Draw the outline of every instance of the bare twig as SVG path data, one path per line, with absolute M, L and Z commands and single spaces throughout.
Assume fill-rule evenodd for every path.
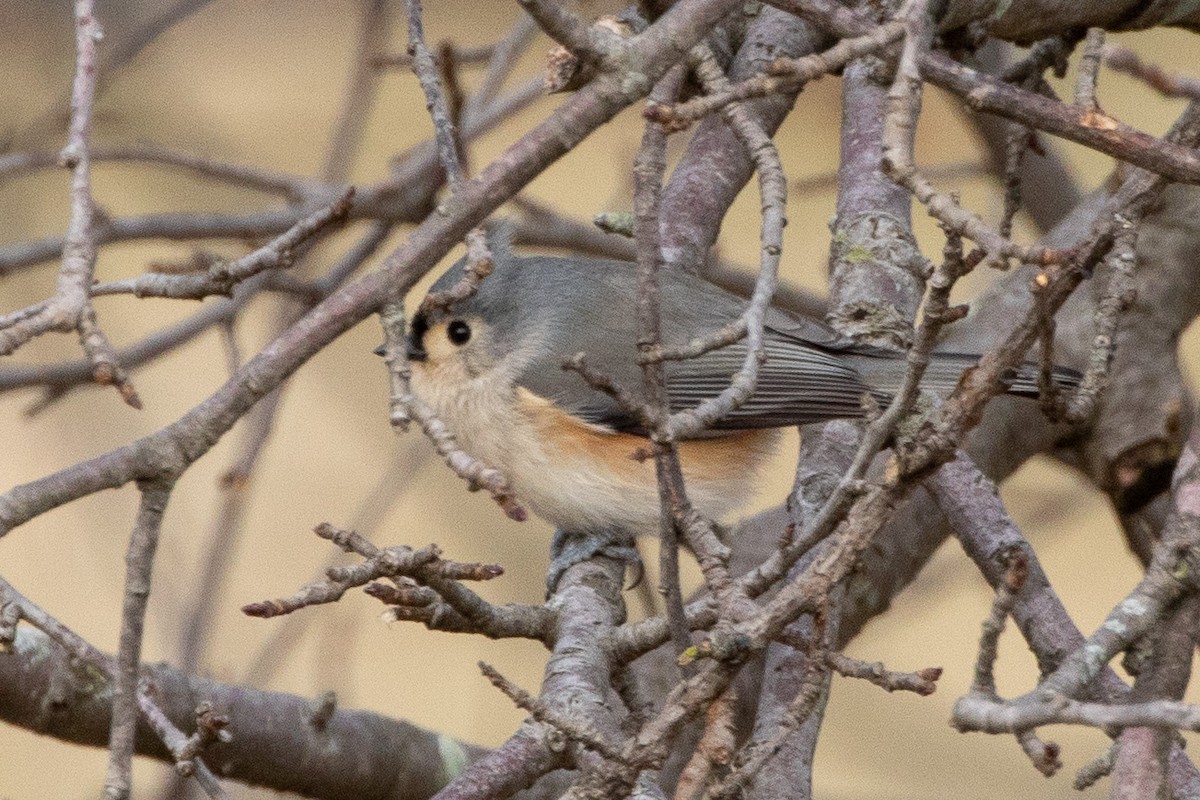
M 839 674 L 847 677 L 865 680 L 889 692 L 906 691 L 926 696 L 936 691 L 936 684 L 942 673 L 942 669 L 938 667 L 930 667 L 914 672 L 900 672 L 888 669 L 880 662 L 870 663 L 849 657 L 841 653 L 830 652 L 825 654 L 826 664 Z
M 1079 791 L 1089 788 L 1102 778 L 1111 774 L 1119 748 L 1119 743 L 1114 742 L 1103 754 L 1079 769 L 1073 782 L 1073 788 Z
M 409 48 L 413 56 L 412 67 L 421 85 L 434 127 L 440 161 L 445 172 L 452 191 L 457 191 L 467 176 L 464 164 L 464 145 L 459 132 L 459 116 L 447 101 L 446 85 L 439 78 L 439 71 L 425 43 L 420 0 L 406 0 L 408 13 Z M 421 311 L 445 310 L 473 295 L 481 281 L 491 274 L 494 264 L 483 227 L 477 227 L 467 234 L 467 263 L 462 279 L 448 290 L 429 293 L 422 302 Z M 502 60 L 497 62 L 495 70 L 489 70 L 489 77 L 499 81 L 505 67 L 504 58 L 511 58 L 511 50 L 506 49 L 499 54 Z M 519 25 L 511 47 L 519 46 L 522 31 Z M 455 105 L 461 113 L 461 103 Z
M 159 147 L 121 147 L 95 148 L 89 153 L 92 163 L 130 163 L 169 167 L 189 172 L 199 177 L 228 183 L 266 193 L 280 195 L 293 202 L 301 201 L 319 189 L 319 185 L 310 179 L 246 165 L 226 163 L 195 155 L 176 152 Z M 60 153 L 21 152 L 0 156 L 0 181 L 31 171 L 60 166 Z
M 1064 417 L 1072 423 L 1084 422 L 1092 418 L 1107 384 L 1118 337 L 1118 327 L 1124 313 L 1132 303 L 1134 294 L 1134 272 L 1136 265 L 1135 249 L 1138 229 L 1131 224 L 1116 234 L 1112 249 L 1104 261 L 1100 274 L 1108 278 L 1102 295 L 1096 305 L 1093 319 L 1095 329 L 1086 367 L 1078 388 L 1069 400 Z
M 1134 52 L 1126 48 L 1112 45 L 1106 45 L 1103 52 L 1105 63 L 1112 69 L 1132 76 L 1141 80 L 1165 96 L 1200 100 L 1200 79 L 1173 75 L 1156 65 L 1145 62 Z
M 1172 728 L 1191 731 L 1200 731 L 1200 707 L 1182 702 L 1161 700 L 1137 704 L 1114 705 L 1081 702 L 1044 691 L 1040 700 L 1020 700 L 1003 703 L 970 696 L 961 699 L 955 704 L 954 723 L 958 729 L 994 733 L 1011 733 L 1052 724 L 1076 724 L 1104 729 L 1133 727 Z
M 1011 238 L 1014 219 L 1017 213 L 1021 209 L 1023 196 L 1022 169 L 1026 154 L 1036 141 L 1035 133 L 1027 128 L 1012 124 L 1006 124 L 1007 131 L 1003 175 L 1005 189 L 1004 210 L 998 232 L 1002 237 Z
M 90 289 L 93 296 L 128 293 L 140 297 L 161 297 L 177 299 L 200 299 L 212 295 L 230 296 L 236 284 L 266 270 L 290 267 L 301 250 L 314 238 L 322 236 L 345 221 L 352 207 L 355 190 L 350 187 L 333 203 L 310 214 L 271 242 L 236 260 L 213 264 L 204 275 L 178 275 L 167 273 L 147 273 L 132 279 L 97 285 Z
M 355 565 L 327 568 L 324 580 L 308 584 L 290 597 L 247 604 L 242 610 L 249 616 L 269 618 L 292 613 L 300 609 L 339 600 L 349 588 L 367 586 L 367 593 L 389 604 L 422 605 L 421 597 L 410 594 L 411 583 L 396 582 L 399 594 L 389 588 L 368 584 L 380 578 L 409 578 L 431 589 L 458 619 L 445 627 L 501 638 L 519 637 L 545 641 L 553 616 L 541 606 L 493 606 L 462 585 L 461 581 L 487 581 L 504 573 L 499 565 L 462 563 L 443 560 L 439 549 L 433 545 L 415 550 L 400 546 L 380 549 L 355 532 L 338 529 L 323 522 L 314 532 L 345 550 L 362 556 L 365 560 Z M 437 609 L 429 609 L 434 613 L 413 617 L 436 628 L 444 625 Z
M 493 667 L 483 662 L 479 662 L 479 667 L 484 676 L 520 708 L 530 713 L 535 720 L 547 724 L 560 731 L 568 737 L 612 760 L 623 761 L 624 757 L 620 751 L 618 743 L 608 743 L 600 732 L 590 728 L 583 722 L 558 712 L 547 704 L 540 701 L 514 684 Z
M 741 405 L 753 393 L 764 352 L 763 329 L 766 313 L 775 289 L 782 252 L 782 232 L 786 222 L 787 183 L 777 151 L 763 129 L 740 104 L 730 104 L 723 112 L 728 123 L 750 154 L 758 173 L 762 200 L 761 251 L 758 279 L 748 307 L 738 320 L 711 336 L 711 343 L 726 341 L 732 334 L 741 339 L 743 328 L 746 341 L 746 353 L 741 366 L 728 387 L 715 397 L 707 399 L 694 408 L 674 413 L 670 420 L 671 434 L 676 437 L 694 435 Z M 696 48 L 694 68 L 708 91 L 723 91 L 730 83 L 706 45 Z M 686 349 L 705 351 L 708 344 L 702 342 Z
M 440 84 L 438 67 L 425 42 L 420 0 L 406 0 L 409 48 L 412 59 L 412 68 L 418 79 L 426 99 L 426 105 L 432 118 L 439 159 L 452 188 L 457 188 L 464 178 L 464 171 L 460 162 L 458 140 L 455 123 L 447 104 L 443 88 Z
M 144 681 L 139 687 L 137 698 L 140 711 L 145 721 L 156 733 L 170 752 L 175 763 L 176 773 L 181 779 L 193 777 L 209 797 L 215 800 L 224 800 L 228 797 L 222 786 L 207 766 L 199 758 L 202 745 L 214 741 L 229 742 L 233 737 L 226 731 L 212 738 L 198 732 L 187 738 L 171 721 L 150 696 L 151 688 Z M 207 700 L 201 706 L 211 707 Z
M 888 105 L 883 142 L 883 168 L 891 178 L 905 187 L 944 225 L 978 243 L 986 252 L 993 265 L 1003 265 L 1009 257 L 1039 263 L 1051 257 L 1043 248 L 1022 248 L 984 223 L 979 216 L 961 207 L 954 198 L 937 190 L 918 170 L 913 159 L 913 144 L 916 120 L 919 114 L 922 82 L 920 67 L 928 53 L 932 34 L 932 21 L 928 19 L 927 2 L 907 3 L 902 13 L 908 29 L 896 76 L 888 95 Z
M 643 414 L 651 426 L 660 504 L 660 592 L 663 596 L 676 656 L 682 654 L 691 644 L 683 607 L 678 558 L 678 530 L 672 512 L 673 505 L 687 502 L 676 442 L 670 435 L 668 425 L 671 411 L 668 403 L 665 371 L 662 362 L 642 359 L 642 376 L 646 400 Z M 638 323 L 637 346 L 641 356 L 662 345 L 662 303 L 660 277 L 662 262 L 660 239 L 661 196 L 666 154 L 667 131 L 661 124 L 648 120 L 634 164 L 635 237 L 638 261 L 637 318 Z M 663 79 L 650 96 L 650 106 L 671 102 L 678 96 L 684 77 L 682 69 L 677 67 Z
M 1003 705 L 995 686 L 994 665 L 998 655 L 998 640 L 1017 601 L 1017 597 L 1029 577 L 1029 563 L 1018 549 L 1001 556 L 1007 562 L 1007 569 L 1003 582 L 997 587 L 988 619 L 983 624 L 974 676 L 970 692 L 956 703 L 954 720 L 958 720 L 958 709 L 971 704 Z M 1018 743 L 1036 768 L 1048 777 L 1053 776 L 1061 767 L 1058 757 L 1059 749 L 1056 744 L 1043 742 L 1030 727 L 1016 727 L 1010 731 L 1016 735 Z
M 446 290 L 428 293 L 421 303 L 420 312 L 444 311 L 474 295 L 480 283 L 490 275 L 494 268 L 494 259 L 488 244 L 485 230 L 481 226 L 466 234 L 467 256 L 462 278 L 451 287 Z
M 1090 28 L 1087 33 L 1084 50 L 1079 65 L 1075 88 L 1074 105 L 1083 111 L 1099 112 L 1100 106 L 1096 95 L 1099 71 L 1104 50 L 1105 31 L 1100 28 Z
M 1023 555 L 1016 551 L 1008 558 L 1009 564 L 1004 581 L 996 590 L 988 619 L 983 623 L 971 692 L 993 699 L 997 697 L 993 666 L 998 656 L 998 641 L 1015 604 L 1017 595 L 1023 587 L 1029 575 L 1029 566 Z
M 768 71 L 722 89 L 674 106 L 665 105 L 654 108 L 652 112 L 656 120 L 672 129 L 682 129 L 704 116 L 722 108 L 730 103 L 778 93 L 794 92 L 806 83 L 837 71 L 851 61 L 884 48 L 900 39 L 904 33 L 904 24 L 891 21 L 861 36 L 842 40 L 826 51 L 795 59 L 779 58 L 768 67 Z
M 448 44 L 449 50 L 449 56 L 455 64 L 467 66 L 476 66 L 487 65 L 493 57 L 496 50 L 496 45 L 485 45 L 473 47 L 454 46 Z M 391 53 L 377 56 L 372 59 L 372 65 L 376 68 L 410 68 L 413 62 L 413 55 L 406 53 Z M 436 56 L 439 66 L 446 57 L 446 51 L 441 51 Z
M 163 517 L 172 487 L 170 483 L 140 485 L 141 503 L 126 557 L 127 567 L 120 639 L 114 687 L 112 721 L 109 746 L 110 756 L 103 795 L 110 800 L 123 800 L 129 797 L 132 787 L 131 769 L 138 712 L 137 700 L 140 658 L 146 609 L 151 586 L 151 574 Z

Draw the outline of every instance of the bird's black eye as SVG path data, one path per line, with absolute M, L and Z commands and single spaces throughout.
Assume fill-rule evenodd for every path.
M 448 324 L 447 334 L 449 339 L 453 344 L 461 346 L 467 342 L 471 336 L 471 329 L 469 325 L 462 320 L 454 320 Z

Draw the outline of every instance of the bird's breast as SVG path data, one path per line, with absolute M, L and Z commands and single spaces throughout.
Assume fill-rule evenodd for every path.
M 455 435 L 464 451 L 505 473 L 519 501 L 556 526 L 577 532 L 621 530 L 637 535 L 656 534 L 659 524 L 659 503 L 655 470 L 646 437 L 613 431 L 576 418 L 542 396 L 494 376 L 449 382 L 417 363 L 413 376 L 413 390 L 431 405 Z M 680 442 L 680 456 L 691 500 L 701 512 L 718 519 L 742 504 L 752 494 L 758 469 L 773 450 L 777 439 L 775 430 L 757 430 Z

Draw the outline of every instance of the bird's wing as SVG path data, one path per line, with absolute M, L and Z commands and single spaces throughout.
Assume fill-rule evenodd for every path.
M 839 356 L 768 330 L 765 339 L 766 361 L 760 365 L 757 386 L 748 400 L 713 424 L 713 431 L 786 427 L 862 415 L 864 395 L 872 393 L 859 374 Z M 667 362 L 667 397 L 672 412 L 693 408 L 723 392 L 744 363 L 748 347 L 741 342 L 693 359 Z M 592 389 L 577 375 L 570 376 L 579 386 L 565 393 L 560 384 L 550 398 L 567 411 L 589 422 L 624 431 L 641 432 L 639 421 L 608 395 Z M 639 399 L 644 398 L 640 372 L 614 365 L 591 364 L 593 368 L 622 385 Z
M 764 338 L 765 362 L 761 363 L 755 389 L 748 399 L 714 425 L 715 429 L 786 427 L 862 415 L 864 397 L 870 390 L 855 369 L 836 355 L 768 330 Z M 739 343 L 694 360 L 676 362 L 668 366 L 667 392 L 672 411 L 692 408 L 723 391 L 743 364 L 747 353 L 747 345 Z

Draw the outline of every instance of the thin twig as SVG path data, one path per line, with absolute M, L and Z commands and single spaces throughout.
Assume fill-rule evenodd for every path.
M 266 270 L 287 268 L 291 266 L 301 250 L 315 238 L 328 234 L 335 227 L 344 223 L 352 208 L 355 191 L 353 187 L 344 192 L 335 202 L 312 213 L 298 222 L 283 234 L 261 247 L 234 261 L 214 263 L 203 275 L 179 275 L 167 273 L 146 273 L 132 279 L 95 285 L 91 289 L 92 296 L 119 294 L 132 294 L 138 297 L 159 297 L 177 299 L 201 299 L 213 295 L 230 296 L 238 283 Z
M 432 54 L 425 43 L 420 0 L 406 0 L 409 49 L 412 59 L 412 68 L 418 79 L 426 99 L 426 104 L 433 122 L 439 158 L 451 187 L 456 188 L 465 179 L 459 156 L 455 125 L 438 78 L 439 71 Z
M 1011 238 L 1014 219 L 1022 204 L 1023 191 L 1021 172 L 1026 154 L 1036 141 L 1034 131 L 1015 124 L 1007 124 L 1007 132 L 1003 176 L 1005 189 L 1004 209 L 998 231 L 1002 237 Z
M 901 12 L 907 32 L 896 75 L 888 94 L 888 108 L 883 139 L 883 167 L 888 176 L 905 187 L 945 226 L 977 242 L 987 253 L 991 264 L 1001 266 L 1011 257 L 1038 263 L 1047 257 L 1044 248 L 1027 249 L 1019 246 L 984 223 L 979 216 L 961 207 L 953 197 L 937 190 L 919 171 L 914 161 L 913 148 L 916 121 L 919 115 L 923 81 L 920 66 L 922 59 L 929 51 L 932 35 L 932 23 L 928 15 L 928 2 L 914 0 L 906 4 Z
M 1087 33 L 1083 53 L 1081 57 L 1076 81 L 1074 103 L 1076 107 L 1086 112 L 1099 111 L 1097 95 L 1098 74 L 1104 50 L 1105 32 L 1102 28 L 1090 28 Z
M 466 235 L 467 255 L 462 277 L 452 286 L 445 290 L 429 292 L 421 303 L 419 312 L 426 314 L 439 311 L 447 311 L 456 304 L 469 299 L 478 290 L 479 284 L 493 272 L 495 264 L 484 227 L 477 227 Z
M 849 657 L 842 653 L 828 652 L 825 656 L 827 665 L 842 676 L 865 680 L 889 692 L 906 691 L 926 696 L 936 691 L 936 684 L 942 673 L 942 669 L 938 667 L 930 667 L 914 672 L 901 672 L 887 669 L 881 662 L 867 662 Z
M 1005 580 L 996 590 L 988 619 L 983 623 L 971 691 L 992 698 L 997 697 L 993 666 L 998 656 L 998 641 L 1015 604 L 1017 595 L 1023 587 L 1029 575 L 1029 564 L 1018 551 L 1010 556 Z
M 168 167 L 189 172 L 199 177 L 228 183 L 265 193 L 279 195 L 293 202 L 299 202 L 319 190 L 318 184 L 307 178 L 245 165 L 226 163 L 195 155 L 177 152 L 154 146 L 94 148 L 89 154 L 92 163 L 129 163 Z M 34 152 L 8 153 L 0 157 L 0 181 L 35 170 L 61 166 L 60 153 Z
M 476 66 L 487 65 L 495 53 L 497 45 L 486 45 L 471 47 L 449 45 L 450 52 L 449 57 L 457 64 L 467 66 Z M 376 69 L 397 68 L 410 68 L 413 61 L 412 55 L 407 53 L 391 53 L 376 56 L 372 60 L 372 64 Z M 446 57 L 446 53 L 443 49 L 437 56 L 439 63 Z
M 1067 724 L 1088 726 L 1102 729 L 1135 727 L 1170 728 L 1195 732 L 1200 730 L 1200 706 L 1176 701 L 1160 700 L 1137 704 L 1116 705 L 1075 701 L 1058 694 L 1043 691 L 1040 700 L 989 701 L 982 697 L 968 696 L 960 699 L 955 705 L 953 723 L 958 729 L 991 733 L 1012 733 L 1048 725 Z
M 494 606 L 463 585 L 461 581 L 487 581 L 503 575 L 503 568 L 496 564 L 462 563 L 442 559 L 440 551 L 434 544 L 417 550 L 401 546 L 378 548 L 354 531 L 338 529 L 327 523 L 323 523 L 313 530 L 319 536 L 332 542 L 344 550 L 362 556 L 364 561 L 348 566 L 334 566 L 326 569 L 324 579 L 306 585 L 289 597 L 257 602 L 243 606 L 242 613 L 259 618 L 272 618 L 289 614 L 304 608 L 338 601 L 348 589 L 363 586 L 367 594 L 399 609 L 394 618 L 427 622 L 432 629 L 443 628 L 483 634 L 495 638 L 527 638 L 545 642 L 554 615 L 542 606 Z M 403 581 L 410 578 L 434 592 L 447 609 L 429 608 L 418 614 L 408 614 L 402 606 L 413 607 L 428 606 L 428 594 Z M 396 583 L 396 589 L 372 582 L 386 577 Z M 451 619 L 442 618 L 448 612 Z
M 661 361 L 642 360 L 642 375 L 646 401 L 644 414 L 651 427 L 660 505 L 660 592 L 664 598 L 666 613 L 677 658 L 691 645 L 683 607 L 678 558 L 678 530 L 671 511 L 674 505 L 687 502 L 676 441 L 669 435 L 668 422 L 670 417 L 665 370 Z M 662 256 L 659 236 L 662 186 L 666 165 L 667 132 L 664 126 L 648 119 L 634 164 L 635 237 L 638 263 L 637 319 L 638 323 L 637 345 L 640 356 L 662 345 L 662 303 L 660 277 Z M 682 68 L 678 67 L 663 79 L 651 94 L 650 104 L 670 103 L 679 95 L 684 77 Z
M 205 793 L 214 800 L 225 800 L 228 796 L 214 774 L 199 757 L 201 739 L 208 744 L 208 737 L 194 734 L 190 737 L 184 735 L 171 721 L 150 696 L 150 689 L 144 681 L 139 687 L 137 699 L 143 719 L 153 729 L 170 752 L 175 762 L 176 774 L 181 778 L 194 777 Z M 231 740 L 231 735 L 226 731 L 220 740 L 226 742 Z
M 837 71 L 851 61 L 882 49 L 899 40 L 904 34 L 904 24 L 891 21 L 861 36 L 841 40 L 828 50 L 796 59 L 780 58 L 771 63 L 766 72 L 727 87 L 673 106 L 665 105 L 646 110 L 655 120 L 673 130 L 683 129 L 702 117 L 719 110 L 731 103 L 779 93 L 794 92 L 806 83 Z
M 1119 742 L 1114 742 L 1105 752 L 1078 770 L 1073 783 L 1073 788 L 1079 792 L 1089 788 L 1103 778 L 1111 774 L 1119 751 Z
M 458 114 L 454 113 L 447 101 L 445 87 L 439 76 L 439 70 L 425 42 L 420 0 L 406 0 L 408 25 L 409 49 L 412 56 L 412 68 L 419 80 L 434 127 L 439 158 L 452 192 L 458 190 L 466 178 L 463 156 L 464 146 L 459 133 Z M 444 310 L 474 295 L 480 282 L 492 273 L 494 261 L 487 243 L 485 230 L 480 226 L 467 233 L 468 256 L 462 279 L 447 291 L 430 293 L 422 302 L 421 311 L 427 313 L 436 310 Z
M 758 278 L 748 307 L 738 320 L 710 337 L 714 341 L 723 341 L 734 332 L 740 337 L 743 326 L 746 340 L 746 353 L 741 366 L 728 387 L 716 396 L 702 402 L 694 408 L 672 414 L 670 421 L 671 434 L 680 439 L 700 432 L 744 403 L 754 391 L 764 354 L 763 328 L 767 311 L 777 283 L 782 251 L 782 232 L 786 222 L 787 182 L 777 150 L 765 132 L 741 104 L 729 104 L 723 111 L 726 120 L 747 149 L 758 171 L 762 208 L 762 221 L 760 230 L 761 252 Z M 695 62 L 693 66 L 707 91 L 723 91 L 730 83 L 706 44 L 694 49 Z M 702 352 L 707 346 L 701 342 L 699 348 Z
M 1141 80 L 1168 98 L 1183 98 L 1200 101 L 1200 79 L 1173 75 L 1156 65 L 1144 61 L 1133 51 L 1127 48 L 1107 44 L 1104 48 L 1105 63 L 1113 70 L 1127 74 Z
M 131 769 L 138 714 L 137 696 L 138 692 L 140 659 L 146 609 L 151 586 L 151 575 L 163 517 L 172 487 L 169 483 L 140 485 L 141 501 L 136 523 L 130 538 L 126 560 L 127 566 L 120 638 L 113 694 L 108 767 L 103 795 L 109 800 L 124 800 L 129 797 L 132 789 Z
M 608 743 L 599 731 L 590 728 L 582 721 L 561 713 L 517 686 L 506 678 L 493 667 L 483 662 L 479 662 L 479 667 L 484 676 L 520 708 L 530 713 L 535 720 L 550 725 L 572 739 L 614 761 L 624 761 L 625 759 L 617 744 Z

